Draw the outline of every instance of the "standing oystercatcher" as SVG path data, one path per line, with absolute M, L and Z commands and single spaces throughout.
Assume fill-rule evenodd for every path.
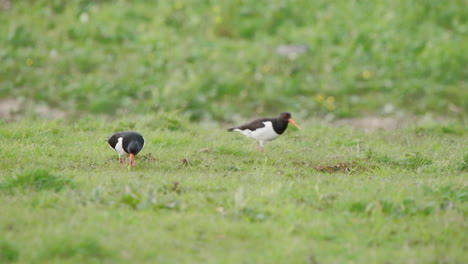
M 134 160 L 134 156 L 136 155 L 143 149 L 145 141 L 143 137 L 140 133 L 132 131 L 121 131 L 123 132 L 118 132 L 110 136 L 107 140 L 111 148 L 117 152 L 119 156 L 119 160 L 120 164 L 123 164 L 123 160 L 122 155 L 128 152 L 129 156 L 129 163 L 128 168 L 135 164 Z
M 228 129 L 228 131 L 234 131 L 242 133 L 246 137 L 254 139 L 257 141 L 257 150 L 263 152 L 263 147 L 266 142 L 276 139 L 279 136 L 287 129 L 288 123 L 291 123 L 299 129 L 302 128 L 294 122 L 291 117 L 291 114 L 287 112 L 282 112 L 279 117 L 273 118 L 264 118 L 255 120 L 247 124 L 235 127 Z

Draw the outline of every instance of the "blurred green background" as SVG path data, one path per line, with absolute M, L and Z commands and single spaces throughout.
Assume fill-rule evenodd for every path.
M 376 115 L 404 116 L 429 114 L 464 120 L 468 111 L 468 10 L 465 0 L 436 1 L 432 0 L 411 1 L 403 0 L 291 0 L 287 1 L 257 0 L 126 1 L 52 0 L 2 0 L 0 14 L 0 98 L 20 99 L 29 104 L 44 104 L 68 113 L 147 113 L 155 111 L 179 112 L 195 120 L 231 120 L 236 116 L 272 115 L 286 110 L 305 117 L 327 116 L 337 118 Z M 296 54 L 282 55 L 285 45 L 300 45 L 306 52 Z

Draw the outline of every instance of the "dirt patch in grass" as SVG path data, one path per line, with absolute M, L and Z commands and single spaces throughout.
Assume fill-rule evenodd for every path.
M 417 120 L 414 118 L 404 118 L 384 117 L 380 117 L 374 116 L 376 117 L 367 117 L 357 118 L 341 119 L 334 122 L 333 121 L 333 125 L 340 126 L 347 126 L 356 129 L 372 131 L 381 129 L 382 130 L 393 130 L 407 127 L 412 124 Z
M 157 160 L 158 159 L 154 157 L 152 153 L 146 153 L 148 154 L 141 155 L 139 156 L 139 160 L 147 162 L 156 162 Z
M 350 173 L 368 171 L 376 167 L 374 164 L 362 164 L 356 161 L 350 162 L 327 162 L 321 163 L 317 165 L 304 161 L 292 162 L 296 166 L 310 168 L 312 168 L 318 171 L 326 173 Z
M 53 108 L 45 104 L 35 104 L 27 101 L 23 99 L 2 99 L 0 102 L 0 119 L 8 121 L 14 121 L 19 120 L 28 113 L 32 113 L 37 116 L 49 119 L 63 118 L 66 114 L 65 112 L 55 108 Z
M 7 121 L 14 120 L 18 120 L 20 116 L 20 113 L 23 107 L 22 108 L 22 103 L 20 100 L 12 99 L 3 99 L 5 100 L 0 100 L 0 119 L 7 120 Z
M 349 173 L 366 171 L 370 169 L 375 167 L 374 165 L 370 166 L 365 166 L 356 162 L 339 162 L 335 163 L 330 163 L 320 164 L 316 166 L 315 165 L 315 169 L 321 172 L 328 173 Z

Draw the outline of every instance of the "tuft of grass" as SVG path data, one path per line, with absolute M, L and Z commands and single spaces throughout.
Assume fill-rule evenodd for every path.
M 404 167 L 408 169 L 415 169 L 419 167 L 427 165 L 432 164 L 432 160 L 427 157 L 423 156 L 421 153 L 417 152 L 410 152 L 408 153 L 404 153 L 404 156 L 398 159 L 396 159 L 392 162 L 397 166 L 401 166 Z
M 419 152 L 406 152 L 401 155 L 397 158 L 384 154 L 371 151 L 373 150 L 368 150 L 366 154 L 367 159 L 371 161 L 390 166 L 403 168 L 413 170 L 419 167 L 432 164 L 432 160 L 428 157 L 424 156 Z
M 19 257 L 20 253 L 16 246 L 11 243 L 10 242 L 5 240 L 1 240 L 0 243 L 0 262 L 3 263 L 12 263 L 16 261 Z
M 125 191 L 120 197 L 118 204 L 123 205 L 135 210 L 162 210 L 160 209 L 176 210 L 180 209 L 180 201 L 175 197 L 170 194 L 180 194 L 182 191 L 180 187 L 178 182 L 174 182 L 167 185 L 162 186 L 156 190 L 151 189 L 143 191 L 136 187 L 125 186 Z
M 67 187 L 73 187 L 73 182 L 70 177 L 54 175 L 49 171 L 45 169 L 30 169 L 16 175 L 11 176 L 4 180 L 0 182 L 0 190 L 4 190 L 25 189 L 37 191 L 51 190 L 57 192 Z
M 353 202 L 349 207 L 349 212 L 357 214 L 365 215 L 369 216 L 375 214 L 382 214 L 384 215 L 398 218 L 399 217 L 415 216 L 418 215 L 427 216 L 433 213 L 437 209 L 436 204 L 430 203 L 423 205 L 418 205 L 415 201 L 410 199 L 407 199 L 397 203 L 396 202 L 381 200 L 380 201 L 364 202 L 363 201 Z
M 262 222 L 267 220 L 272 217 L 273 217 L 271 213 L 267 211 L 255 209 L 256 208 L 254 208 L 245 207 L 238 211 L 238 216 L 246 221 L 251 222 Z
M 426 186 L 425 184 L 424 189 L 426 192 L 438 197 L 445 203 L 446 202 L 456 202 L 461 203 L 468 202 L 468 186 L 460 186 L 446 185 Z
M 60 238 L 46 242 L 41 251 L 38 257 L 42 260 L 51 260 L 55 259 L 66 260 L 71 259 L 71 260 L 88 262 L 93 261 L 101 261 L 112 257 L 112 252 L 105 247 L 99 240 L 93 237 L 67 237 L 65 238 Z
M 245 148 L 241 148 L 239 145 L 229 146 L 223 145 L 219 145 L 213 150 L 216 151 L 218 153 L 228 155 L 236 156 L 240 157 L 242 156 L 251 155 L 252 152 L 250 151 L 246 151 L 246 149 Z M 245 142 L 249 143 L 251 142 L 247 141 Z
M 451 135 L 463 136 L 467 133 L 468 129 L 461 126 L 457 124 L 446 125 L 442 125 L 438 124 L 439 125 L 429 126 L 424 126 L 416 128 L 415 131 L 418 135 L 434 135 L 438 136 Z
M 460 171 L 468 171 L 468 149 L 464 154 L 463 161 L 459 162 L 456 167 Z

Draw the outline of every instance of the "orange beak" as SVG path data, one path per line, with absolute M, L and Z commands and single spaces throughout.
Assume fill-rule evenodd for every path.
M 289 117 L 288 122 L 292 124 L 299 129 L 301 129 L 301 127 L 296 123 L 295 122 L 293 119 L 290 118 Z
M 135 165 L 134 158 L 135 154 L 131 153 L 129 156 L 129 162 L 128 169 L 130 169 L 132 165 Z

